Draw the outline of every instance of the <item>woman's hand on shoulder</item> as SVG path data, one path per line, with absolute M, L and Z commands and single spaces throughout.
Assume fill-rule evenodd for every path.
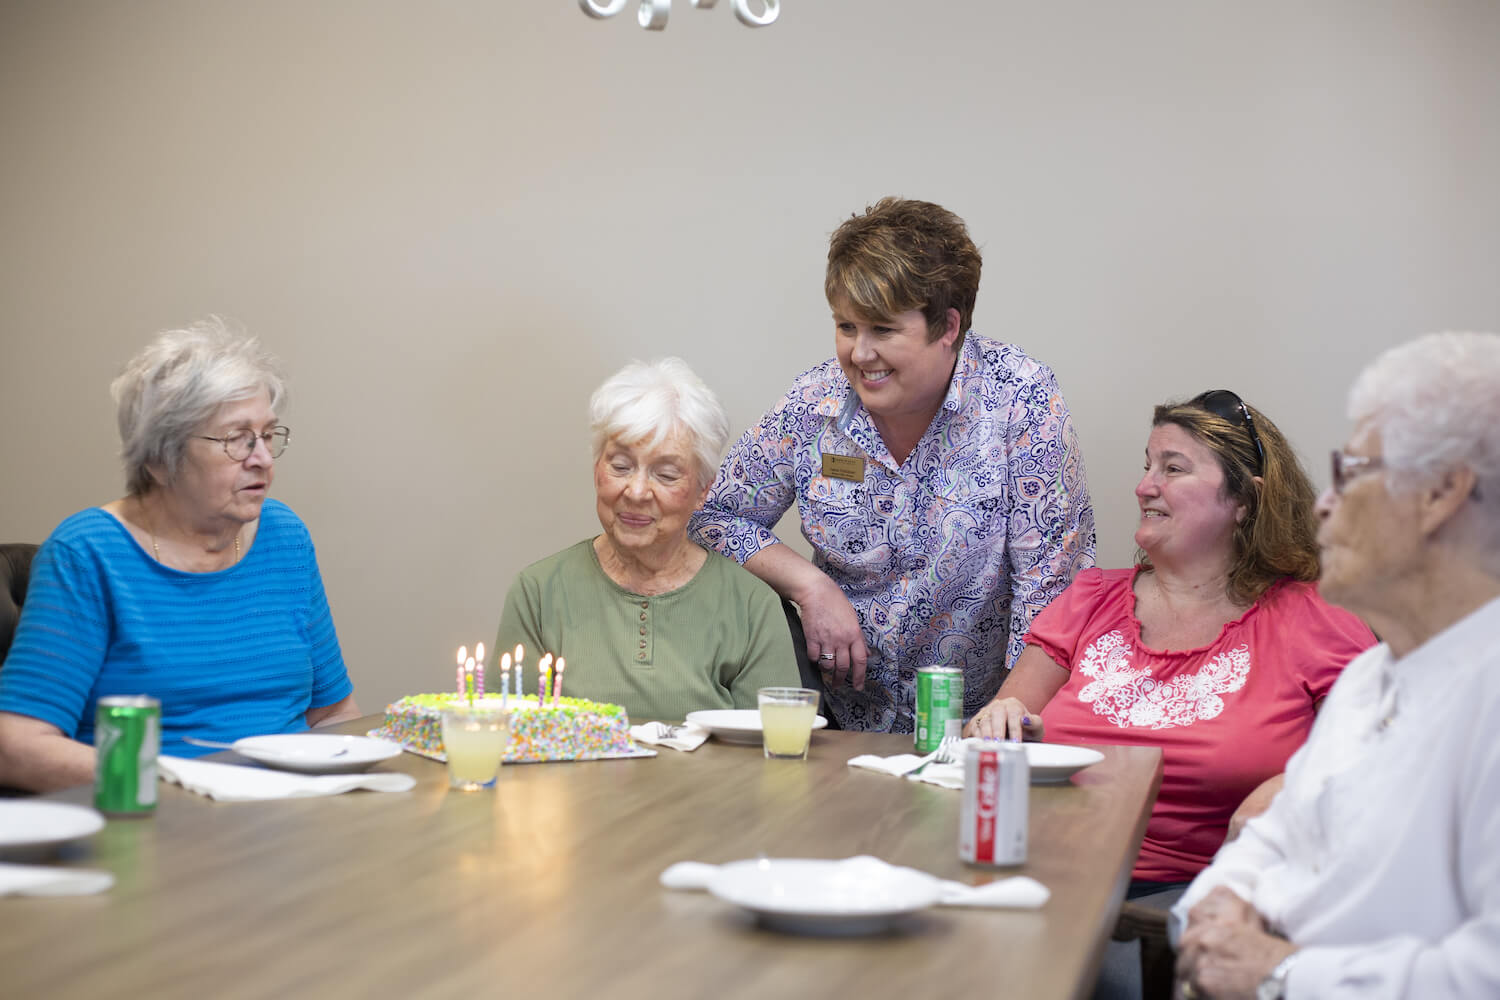
M 1018 699 L 997 697 L 981 709 L 969 722 L 963 731 L 966 737 L 1036 741 L 1041 741 L 1044 736 L 1044 723 L 1040 714 L 1031 712 Z

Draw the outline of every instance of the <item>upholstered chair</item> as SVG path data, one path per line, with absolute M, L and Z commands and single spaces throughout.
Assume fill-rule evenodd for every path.
M 802 686 L 819 692 L 819 713 L 828 719 L 828 729 L 841 729 L 835 717 L 826 707 L 826 691 L 821 671 L 811 662 L 808 655 L 805 634 L 797 606 L 784 598 L 782 603 L 791 635 Z
M 31 563 L 38 546 L 27 543 L 0 543 L 0 664 L 4 659 L 12 641 L 26 593 Z

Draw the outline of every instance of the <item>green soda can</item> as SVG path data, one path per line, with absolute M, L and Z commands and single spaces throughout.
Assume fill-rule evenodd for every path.
M 161 706 L 158 699 L 146 696 L 112 696 L 98 699 L 95 731 L 96 761 L 95 806 L 100 812 L 112 817 L 138 817 L 152 815 L 157 799 L 157 759 L 160 747 Z
M 917 701 L 915 721 L 915 751 L 922 755 L 935 751 L 948 729 L 948 722 L 956 722 L 955 728 L 961 728 L 964 686 L 962 671 L 958 668 L 933 666 L 919 669 L 917 673 Z

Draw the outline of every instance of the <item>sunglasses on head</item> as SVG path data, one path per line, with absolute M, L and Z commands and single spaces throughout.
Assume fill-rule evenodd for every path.
M 1237 394 L 1228 389 L 1218 389 L 1205 392 L 1194 398 L 1190 404 L 1214 414 L 1231 423 L 1241 423 L 1249 434 L 1258 456 L 1256 474 L 1263 475 L 1265 458 L 1262 444 L 1258 434 L 1249 408 Z

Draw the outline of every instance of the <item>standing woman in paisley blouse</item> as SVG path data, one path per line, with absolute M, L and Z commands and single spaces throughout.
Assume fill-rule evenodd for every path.
M 732 449 L 690 531 L 697 541 L 740 562 L 801 608 L 809 658 L 823 669 L 829 710 L 845 729 L 912 732 L 917 669 L 941 665 L 963 670 L 966 718 L 995 695 L 1034 614 L 1047 605 L 1079 570 L 1093 564 L 1094 526 L 1078 445 L 1066 404 L 1052 371 L 1011 345 L 980 337 L 970 330 L 982 262 L 961 218 L 933 203 L 886 198 L 841 225 L 831 239 L 824 289 L 833 317 L 835 358 L 807 371 Z M 794 502 L 814 554 L 811 562 L 780 542 L 771 529 Z
M 1164 751 L 1164 775 L 1135 868 L 1130 898 L 1177 891 L 1210 862 L 1232 824 L 1264 810 L 1278 789 L 1286 760 L 1305 741 L 1322 699 L 1349 660 L 1376 640 L 1357 616 L 1325 603 L 1314 586 L 1319 570 L 1313 488 L 1283 435 L 1264 415 L 1227 390 L 1213 390 L 1184 403 L 1156 407 L 1146 450 L 1145 472 L 1135 489 L 1139 512 L 1137 565 L 1131 569 L 1086 571 L 1032 623 L 1025 650 L 996 698 L 969 723 L 967 735 L 1077 743 L 1156 745 Z

